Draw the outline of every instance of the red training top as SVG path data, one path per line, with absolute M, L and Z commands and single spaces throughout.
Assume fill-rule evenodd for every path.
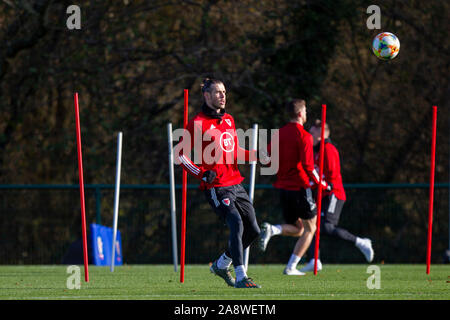
M 209 189 L 215 187 L 221 187 L 235 185 L 241 183 L 244 179 L 241 175 L 238 169 L 238 161 L 249 161 L 251 156 L 252 160 L 256 160 L 256 150 L 251 152 L 240 147 L 238 141 L 233 117 L 225 112 L 221 119 L 213 118 L 203 112 L 199 112 L 194 118 L 190 120 L 187 126 L 187 130 L 190 135 L 190 144 L 178 153 L 180 163 L 187 172 L 201 181 L 200 188 L 202 190 Z M 209 184 L 202 180 L 204 172 L 212 169 L 217 175 L 213 182 Z M 194 162 L 190 159 L 189 154 L 193 147 L 194 151 Z M 181 138 L 180 143 L 184 140 Z
M 288 190 L 297 190 L 311 188 L 311 185 L 319 183 L 319 176 L 314 167 L 313 142 L 313 136 L 305 130 L 301 124 L 293 122 L 289 122 L 279 130 L 279 168 L 276 181 L 273 185 L 276 188 Z M 321 181 L 324 188 L 328 186 L 325 181 Z M 269 145 L 269 152 L 273 149 L 272 145 Z
M 340 166 L 340 162 L 339 153 L 335 146 L 329 141 L 325 140 L 324 149 L 323 174 L 324 179 L 329 182 L 332 186 L 332 191 L 335 195 L 337 199 L 342 200 L 346 200 L 346 196 L 343 185 Z M 316 169 L 319 165 L 319 154 L 318 152 L 314 154 Z M 331 193 L 324 190 L 324 195 Z

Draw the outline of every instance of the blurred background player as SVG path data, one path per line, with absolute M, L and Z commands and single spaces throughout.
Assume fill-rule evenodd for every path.
M 324 138 L 324 153 L 323 170 L 324 178 L 331 186 L 331 191 L 324 190 L 322 201 L 321 232 L 321 236 L 324 234 L 329 236 L 347 241 L 354 244 L 363 254 L 368 262 L 373 261 L 374 253 L 370 239 L 362 239 L 352 234 L 345 229 L 338 227 L 339 218 L 346 199 L 346 195 L 343 186 L 341 173 L 339 153 L 336 147 L 332 143 L 330 139 L 330 129 L 327 122 L 325 123 Z M 313 137 L 315 166 L 319 167 L 319 156 L 321 136 L 321 120 L 316 120 L 314 124 L 309 131 Z M 300 271 L 305 272 L 314 271 L 314 246 L 310 246 L 308 250 L 307 255 L 310 260 Z M 322 270 L 322 263 L 318 257 L 317 266 L 317 270 Z
M 310 245 L 316 230 L 316 204 L 312 193 L 311 184 L 319 184 L 319 176 L 314 167 L 313 140 L 311 134 L 306 131 L 303 126 L 307 119 L 306 101 L 299 99 L 288 102 L 286 106 L 289 122 L 279 130 L 279 167 L 276 180 L 273 186 L 279 189 L 283 215 L 286 224 L 272 225 L 267 222 L 263 223 L 259 246 L 264 252 L 271 237 L 277 235 L 299 237 L 286 267 L 283 272 L 286 275 L 305 275 L 296 268 L 298 263 Z M 324 189 L 329 187 L 323 182 Z M 269 154 L 271 148 L 269 145 Z
M 254 208 L 246 192 L 241 183 L 244 179 L 238 169 L 238 160 L 250 161 L 250 157 L 256 157 L 256 151 L 250 152 L 239 147 L 233 116 L 225 112 L 226 100 L 226 92 L 223 81 L 208 78 L 203 81 L 202 90 L 204 101 L 200 112 L 189 121 L 187 128 L 190 135 L 191 146 L 184 148 L 179 156 L 180 164 L 193 176 L 200 180 L 200 189 L 204 191 L 206 198 L 216 213 L 228 226 L 230 231 L 228 244 L 228 248 L 210 267 L 211 272 L 223 278 L 228 285 L 238 288 L 261 288 L 247 276 L 244 266 L 244 250 L 259 236 L 260 230 L 256 218 Z M 197 165 L 188 157 L 192 145 L 197 156 L 193 159 L 202 159 L 201 163 Z M 195 134 L 203 136 L 200 142 L 194 145 Z M 230 269 L 232 263 L 236 274 L 236 280 L 232 277 Z

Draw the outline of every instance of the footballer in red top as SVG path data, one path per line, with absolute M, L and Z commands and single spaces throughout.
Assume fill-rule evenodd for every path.
M 323 177 L 331 186 L 331 191 L 325 190 L 323 194 L 325 196 L 333 193 L 337 199 L 342 200 L 346 200 L 346 196 L 343 185 L 342 180 L 339 153 L 338 151 L 329 138 L 327 137 L 324 142 L 324 152 L 323 173 Z M 319 162 L 320 140 L 320 136 L 321 126 L 318 130 L 316 126 L 314 126 L 310 129 L 314 134 L 314 157 L 315 167 L 318 172 Z M 325 129 L 325 132 L 328 132 L 329 137 L 329 130 Z M 326 123 L 326 128 L 328 128 Z
M 279 169 L 274 186 L 280 193 L 280 201 L 285 222 L 284 224 L 273 225 L 266 222 L 262 224 L 262 230 L 259 245 L 264 252 L 271 237 L 279 234 L 289 236 L 299 237 L 292 254 L 283 273 L 287 275 L 305 275 L 296 268 L 298 263 L 310 245 L 316 229 L 316 214 L 317 210 L 315 200 L 312 193 L 311 186 L 318 185 L 320 177 L 314 168 L 313 139 L 310 133 L 305 130 L 303 126 L 307 118 L 307 111 L 306 102 L 301 99 L 289 101 L 286 106 L 289 117 L 288 123 L 279 130 L 278 151 Z M 323 188 L 329 188 L 328 184 L 323 180 Z M 269 151 L 277 149 L 271 144 Z M 278 155 L 271 154 L 271 158 Z
M 301 189 L 307 189 L 311 187 L 311 184 L 319 184 L 319 176 L 317 171 L 314 166 L 313 143 L 313 137 L 303 127 L 303 125 L 297 122 L 289 122 L 279 130 L 279 168 L 276 180 L 273 186 L 279 189 L 290 190 L 297 191 Z M 324 189 L 329 185 L 324 181 L 323 182 Z
M 202 90 L 204 101 L 200 112 L 189 122 L 184 136 L 179 145 L 183 148 L 180 152 L 174 151 L 179 157 L 180 163 L 187 172 L 201 181 L 200 187 L 204 192 L 207 200 L 215 212 L 228 226 L 230 230 L 228 242 L 228 248 L 210 267 L 211 272 L 224 279 L 227 284 L 236 288 L 261 288 L 247 276 L 244 264 L 244 251 L 259 235 L 260 231 L 253 206 L 246 191 L 241 184 L 243 178 L 238 169 L 238 161 L 249 160 L 251 155 L 256 157 L 256 150 L 250 152 L 239 147 L 233 116 L 225 112 L 226 100 L 226 92 L 223 81 L 208 78 L 203 81 Z M 236 274 L 236 279 L 231 276 L 230 269 L 232 263 Z M 188 156 L 193 148 L 193 160 Z
M 212 116 L 210 111 L 204 107 L 194 118 L 190 120 L 187 126 L 187 130 L 190 136 L 190 146 L 193 147 L 194 153 L 193 162 L 186 154 L 191 150 L 188 146 L 185 151 L 179 155 L 180 164 L 193 176 L 202 181 L 199 188 L 203 190 L 215 187 L 222 187 L 240 184 L 244 179 L 241 175 L 238 168 L 238 160 L 243 161 L 250 161 L 250 155 L 256 158 L 256 151 L 250 152 L 240 147 L 238 141 L 233 117 L 229 114 L 224 112 Z M 206 171 L 211 171 L 215 173 L 215 179 L 205 179 L 204 175 Z
M 363 254 L 369 263 L 373 260 L 374 253 L 370 239 L 357 237 L 345 229 L 338 226 L 340 215 L 346 199 L 346 195 L 343 187 L 339 155 L 337 148 L 333 145 L 330 139 L 330 129 L 327 122 L 325 124 L 324 139 L 324 158 L 323 169 L 324 179 L 330 183 L 331 187 L 331 191 L 325 191 L 322 200 L 322 204 L 321 235 L 323 234 L 347 241 L 354 244 Z M 317 166 L 319 163 L 319 156 L 321 136 L 321 120 L 316 120 L 310 131 L 313 137 L 314 141 L 315 161 Z M 314 250 L 310 247 L 307 254 L 310 260 L 305 267 L 300 270 L 302 272 L 314 271 Z M 322 264 L 319 257 L 317 264 L 317 270 L 322 270 Z

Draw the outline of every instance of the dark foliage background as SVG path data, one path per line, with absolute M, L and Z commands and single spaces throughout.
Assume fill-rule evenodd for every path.
M 182 125 L 183 89 L 189 89 L 190 117 L 196 113 L 201 103 L 200 84 L 203 77 L 210 74 L 225 81 L 228 93 L 227 108 L 240 128 L 247 129 L 257 122 L 261 128 L 278 128 L 286 121 L 280 107 L 288 98 L 303 97 L 308 101 L 309 123 L 319 117 L 321 103 L 327 103 L 327 118 L 340 151 L 344 183 L 428 183 L 431 130 L 431 106 L 439 105 L 436 164 L 436 182 L 448 182 L 449 178 L 449 3 L 445 1 L 380 1 L 382 30 L 369 30 L 366 26 L 368 1 L 331 0 L 303 1 L 265 0 L 225 1 L 183 0 L 165 1 L 81 1 L 81 30 L 68 30 L 66 9 L 72 1 L 31 0 L 3 1 L 0 6 L 0 184 L 78 184 L 73 93 L 79 91 L 85 182 L 89 184 L 114 184 L 116 135 L 119 130 L 124 134 L 122 184 L 166 184 L 168 180 L 166 124 L 171 121 L 176 129 Z M 5 263 L 54 263 L 79 233 L 79 204 L 78 193 L 23 191 L 1 191 L 1 245 L 9 248 Z M 382 259 L 397 261 L 424 260 L 415 251 L 422 248 L 426 225 L 427 192 L 416 195 L 408 190 L 400 190 L 393 196 L 386 190 L 373 193 L 351 192 L 343 216 L 360 217 L 349 222 L 349 228 L 366 232 L 384 243 Z M 164 241 L 170 241 L 168 194 L 131 192 L 122 194 L 120 218 L 127 226 L 134 223 L 124 235 L 124 246 L 138 248 L 130 239 L 139 239 L 142 249 L 126 251 L 130 262 L 171 262 L 164 254 Z M 192 193 L 192 204 L 206 213 L 190 216 L 193 243 L 219 243 L 225 235 L 212 231 L 215 221 L 200 194 Z M 382 31 L 394 32 L 402 42 L 398 58 L 388 62 L 379 61 L 370 51 L 373 36 Z M 444 188 L 437 201 L 436 246 L 443 250 L 447 246 L 448 222 L 448 197 Z M 275 220 L 279 211 L 277 199 L 272 192 L 254 200 L 261 219 Z M 102 217 L 112 216 L 112 196 L 103 195 Z M 278 252 L 288 253 L 292 244 L 287 239 L 278 241 Z M 205 249 L 194 262 L 201 262 L 217 252 L 211 244 L 211 252 Z M 152 228 L 165 230 L 166 235 L 156 240 L 150 237 Z M 277 261 L 287 258 L 270 251 L 264 261 Z M 258 176 L 257 183 L 271 183 L 274 177 Z M 335 261 L 351 261 L 352 254 L 336 256 Z M 211 230 L 211 239 L 205 240 L 201 230 Z M 59 242 L 60 249 L 49 249 L 48 242 Z M 370 219 L 372 230 L 359 229 Z M 89 221 L 94 222 L 93 209 L 87 213 Z M 242 166 L 242 173 L 248 178 L 248 166 Z M 271 211 L 263 203 L 270 198 Z M 383 222 L 375 217 L 383 214 Z M 176 168 L 177 179 L 182 172 Z

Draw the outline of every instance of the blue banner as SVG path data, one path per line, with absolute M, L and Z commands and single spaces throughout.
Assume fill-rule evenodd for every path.
M 111 264 L 112 252 L 113 232 L 112 228 L 96 224 L 90 224 L 93 264 L 100 266 L 108 266 Z M 119 230 L 117 230 L 115 249 L 115 265 L 122 265 L 123 263 L 121 240 L 121 234 Z

